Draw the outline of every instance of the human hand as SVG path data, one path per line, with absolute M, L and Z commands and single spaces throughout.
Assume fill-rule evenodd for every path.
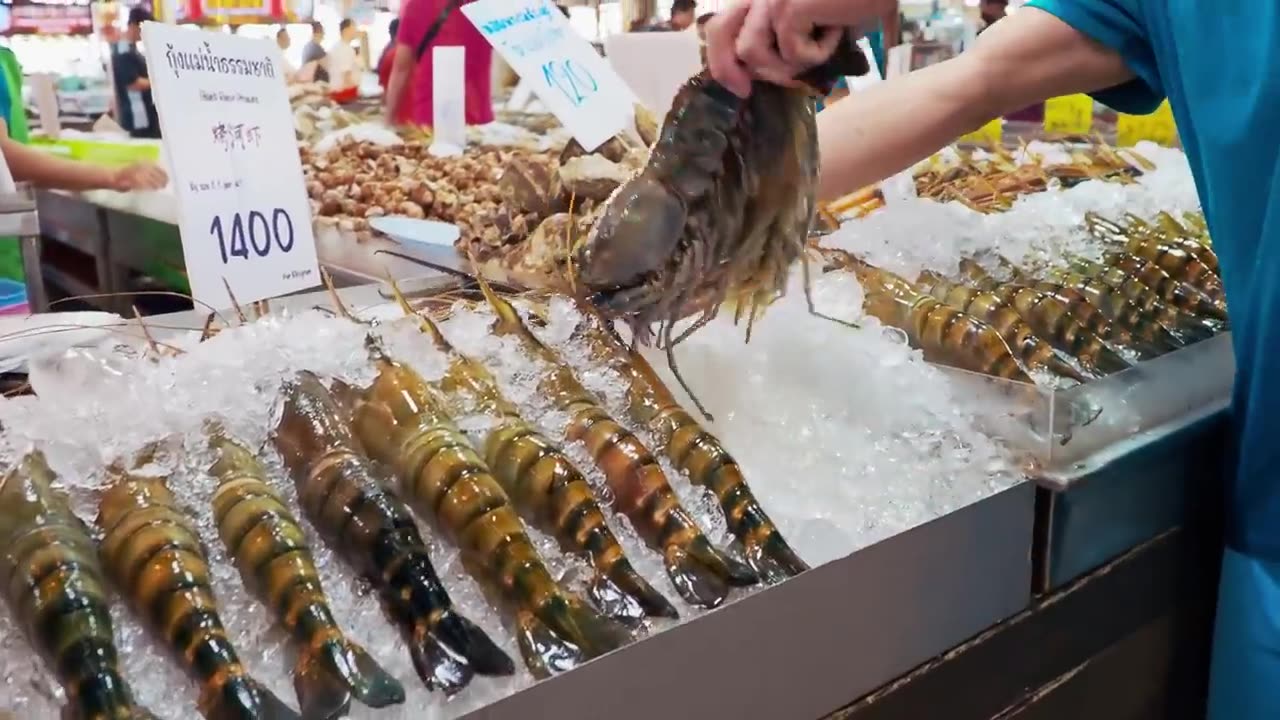
M 838 45 L 843 29 L 877 17 L 892 6 L 891 0 L 745 0 L 724 12 L 719 13 L 707 23 L 707 59 L 712 76 L 736 94 L 747 97 L 752 77 L 783 85 L 792 85 L 794 78 L 805 70 L 826 60 Z
M 126 192 L 138 190 L 158 190 L 164 187 L 168 182 L 168 177 L 164 170 L 154 164 L 146 162 L 141 162 L 122 167 L 112 171 L 108 187 L 113 190 L 120 192 Z

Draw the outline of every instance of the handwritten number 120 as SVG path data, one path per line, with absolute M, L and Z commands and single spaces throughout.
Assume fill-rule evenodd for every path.
M 210 227 L 210 233 L 217 239 L 222 262 L 226 265 L 231 257 L 249 258 L 250 246 L 256 256 L 265 257 L 270 253 L 273 242 L 282 252 L 287 253 L 293 248 L 295 239 L 294 226 L 288 213 L 284 209 L 277 208 L 272 211 L 270 221 L 263 212 L 251 211 L 246 216 L 238 212 L 231 214 L 229 239 L 221 216 L 215 216 Z
M 547 61 L 542 66 L 544 80 L 549 87 L 558 90 L 572 106 L 579 107 L 594 93 L 599 89 L 598 83 L 590 72 L 580 64 L 570 59 Z

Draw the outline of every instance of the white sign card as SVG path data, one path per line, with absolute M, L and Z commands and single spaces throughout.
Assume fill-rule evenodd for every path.
M 550 0 L 476 0 L 460 6 L 461 11 L 522 78 L 532 81 L 533 91 L 586 150 L 593 150 L 631 125 L 636 97 L 588 41 L 573 29 L 564 15 Z
M 55 82 L 55 76 L 47 73 L 38 73 L 30 76 L 30 84 L 34 97 L 36 108 L 40 115 L 40 127 L 46 135 L 54 139 L 59 138 L 61 129 L 60 118 L 60 109 Z
M 437 46 L 432 49 L 433 126 L 432 155 L 461 155 L 466 145 L 465 104 L 465 48 L 461 46 Z
M 695 32 L 641 32 L 610 35 L 603 41 L 607 60 L 643 105 L 660 118 L 666 114 L 681 86 L 703 67 L 699 38 Z
M 273 41 L 148 22 L 142 28 L 154 98 L 157 105 L 164 146 L 178 200 L 179 226 L 193 298 L 222 310 L 232 306 L 223 282 L 230 286 L 237 302 L 246 303 L 312 288 L 320 283 L 310 212 L 279 50 Z
M 900 44 L 890 48 L 886 52 L 886 78 L 889 79 L 907 74 L 911 71 L 913 44 Z

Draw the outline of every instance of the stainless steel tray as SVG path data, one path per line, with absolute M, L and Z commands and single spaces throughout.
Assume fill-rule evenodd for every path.
M 612 720 L 651 720 L 656 717 L 767 720 L 817 718 L 830 713 L 1029 606 L 1033 487 L 1025 482 L 952 513 L 817 568 L 781 584 L 466 715 L 467 720 L 528 720 L 532 718 L 608 718 Z

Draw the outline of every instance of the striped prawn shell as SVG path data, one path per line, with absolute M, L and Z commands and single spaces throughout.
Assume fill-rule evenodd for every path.
M 951 282 L 933 273 L 924 273 L 919 281 L 926 292 L 936 299 L 993 327 L 998 331 L 1013 355 L 1027 368 L 1038 369 L 1065 375 L 1079 381 L 1085 380 L 1076 371 L 1060 361 L 1050 344 L 1038 337 L 1034 329 L 1015 308 L 1011 306 L 1000 296 L 990 292 Z
M 1154 237 L 1133 238 L 1124 246 L 1128 252 L 1151 261 L 1173 277 L 1189 284 L 1198 289 L 1215 302 L 1225 302 L 1225 293 L 1220 279 L 1218 275 L 1216 255 L 1212 255 L 1212 251 L 1191 241 L 1187 241 L 1174 245 Z M 1209 257 L 1213 257 L 1212 266 L 1205 262 Z
M 509 675 L 515 670 L 511 662 L 477 626 L 458 614 L 430 559 L 426 544 L 407 505 L 383 484 L 383 478 L 362 451 L 361 445 L 332 395 L 315 374 L 304 371 L 285 384 L 283 410 L 273 438 L 292 475 L 305 515 L 331 548 L 374 586 L 381 596 L 386 611 L 405 636 L 419 677 L 430 687 L 452 695 L 468 685 L 475 673 Z
M 435 386 L 452 413 L 481 414 L 494 422 L 480 445 L 484 461 L 515 505 L 536 527 L 554 536 L 565 551 L 586 554 L 600 579 L 605 578 L 631 599 L 609 596 L 610 590 L 600 582 L 592 584 L 591 593 L 613 616 L 636 623 L 645 615 L 675 616 L 677 611 L 636 572 L 609 526 L 591 485 L 560 447 L 519 416 L 518 409 L 503 397 L 497 383 L 484 367 L 446 346 L 451 356 L 449 370 Z
M 52 487 L 54 476 L 41 453 L 33 451 L 0 480 L 0 582 L 0 590 L 18 625 L 57 677 L 68 698 L 67 716 L 72 718 L 112 720 L 151 716 L 135 706 L 130 688 L 122 676 L 102 570 L 94 544 L 82 522 L 71 512 L 63 495 Z
M 112 470 L 113 481 L 100 500 L 99 524 L 104 533 L 100 551 L 105 566 L 133 609 L 167 643 L 201 687 L 201 709 L 207 711 L 224 685 L 248 678 L 218 614 L 205 553 L 199 537 L 162 477 L 139 476 Z
M 1162 298 L 1181 310 L 1198 314 L 1208 312 L 1214 317 L 1225 320 L 1225 303 L 1216 302 L 1197 287 L 1174 277 L 1156 263 L 1125 251 L 1124 253 L 1112 253 L 1107 256 L 1107 264 L 1136 279 L 1152 289 Z
M 998 330 L 972 316 L 948 306 L 931 296 L 921 295 L 911 304 L 907 314 L 908 333 L 931 359 L 992 376 L 1030 383 L 1031 379 L 1022 368 Z
M 730 531 L 741 543 L 756 570 L 769 580 L 777 580 L 803 571 L 807 566 L 787 544 L 748 486 L 741 467 L 720 441 L 680 406 L 640 352 L 626 348 L 600 325 L 600 318 L 585 317 L 575 331 L 575 337 L 586 344 L 598 361 L 606 362 L 622 373 L 627 383 L 627 411 L 630 421 L 652 433 L 656 444 L 678 469 L 686 473 L 692 483 L 710 490 L 718 500 Z
M 611 417 L 599 404 L 595 396 L 581 386 L 564 365 L 556 365 L 548 376 L 556 388 L 555 395 L 559 408 L 571 415 L 565 437 L 571 441 L 581 441 L 606 478 L 613 495 L 614 509 L 628 517 L 637 531 L 648 544 L 659 548 L 688 542 L 702 534 L 692 517 L 681 504 L 655 457 L 634 434 Z
M 213 496 L 213 512 L 219 535 L 249 589 L 267 605 L 290 633 L 299 641 L 319 646 L 327 640 L 344 637 L 331 611 L 302 528 L 283 501 L 265 481 L 265 471 L 257 459 L 238 448 L 223 448 L 223 453 L 234 453 L 213 466 L 213 473 L 219 482 Z
M 387 362 L 367 394 L 369 405 L 398 416 L 398 425 L 387 443 L 360 430 L 365 427 L 357 413 L 356 427 L 370 452 L 379 460 L 390 465 L 399 479 L 402 491 L 414 507 L 459 546 L 471 567 L 481 568 L 495 586 L 507 590 L 518 588 L 529 595 L 522 602 L 542 602 L 560 593 L 547 572 L 504 490 L 443 408 L 443 404 L 424 383 L 403 383 L 396 370 L 402 367 Z M 396 396 L 406 393 L 404 403 Z
M 1046 293 L 1025 286 L 1004 285 L 993 288 L 991 292 L 1017 311 L 1038 333 L 1052 344 L 1089 366 L 1107 372 L 1119 371 L 1128 363 L 1114 353 L 1100 336 L 1091 331 L 1073 315 L 1068 304 Z M 1098 320 L 1109 325 L 1104 318 L 1098 315 Z
M 1135 339 L 1163 352 L 1179 347 L 1181 343 L 1170 335 L 1169 330 L 1132 301 L 1102 281 L 1072 273 L 1068 273 L 1059 278 L 1060 283 L 1036 283 L 1035 288 L 1052 294 L 1062 289 L 1074 291 L 1086 300 L 1088 304 L 1096 308 L 1114 324 L 1129 331 Z

